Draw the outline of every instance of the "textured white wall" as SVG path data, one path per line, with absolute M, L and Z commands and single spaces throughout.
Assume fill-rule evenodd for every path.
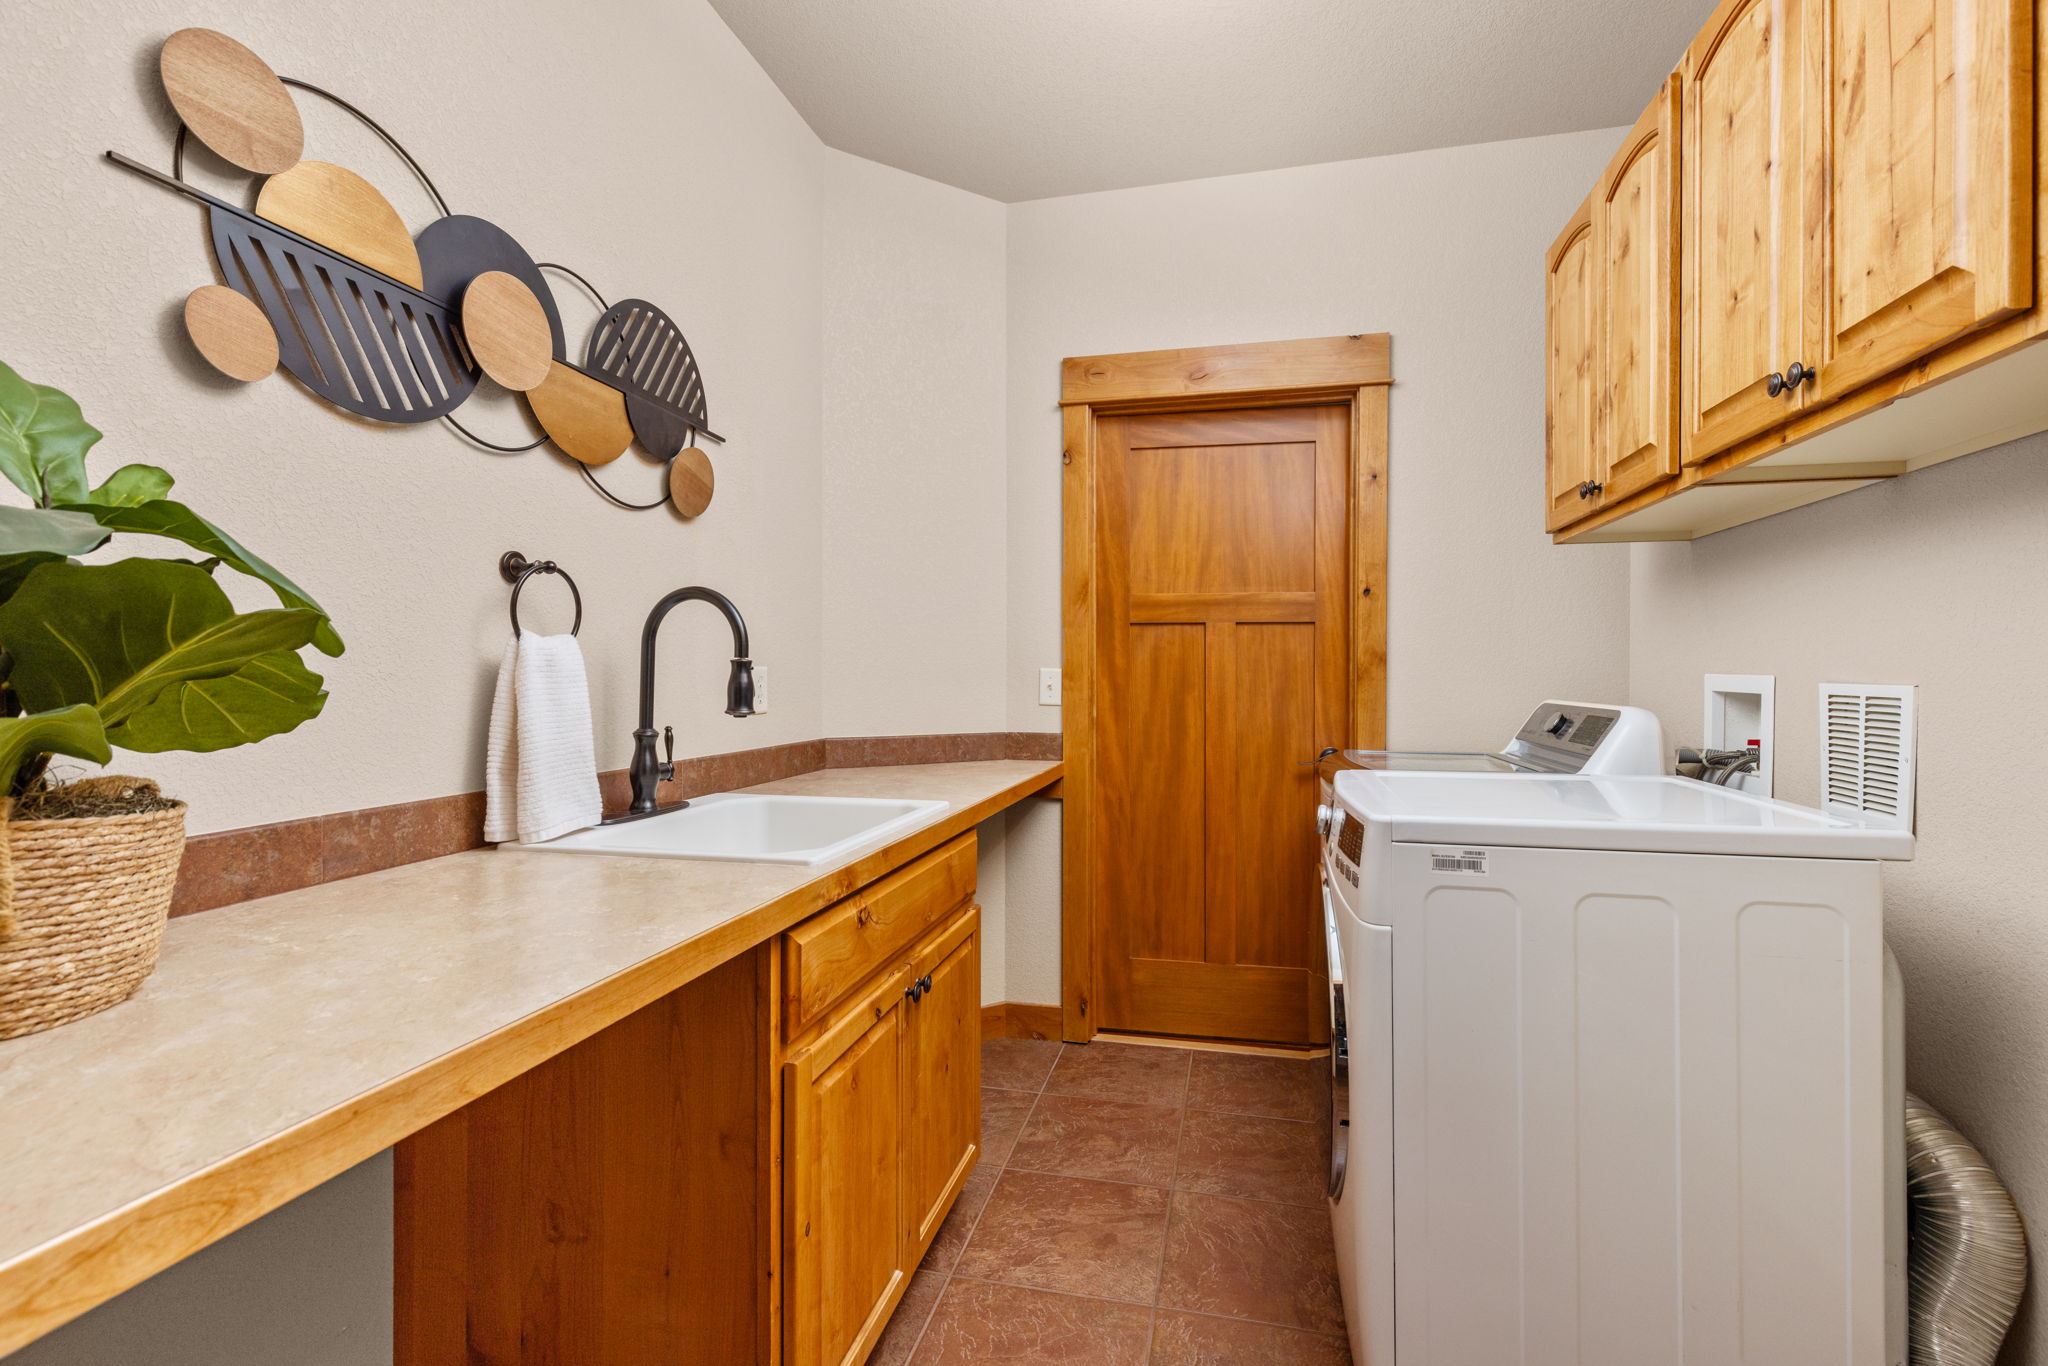
M 1698 739 L 1703 674 L 1713 671 L 1776 675 L 1777 796 L 1811 805 L 1819 799 L 1817 687 L 1825 681 L 1917 684 L 1920 713 L 1916 860 L 1885 869 L 1887 934 L 1907 979 L 1908 1082 L 1978 1143 L 2037 1222 L 2048 1205 L 2048 1007 L 2048 918 L 2041 913 L 2048 880 L 2048 770 L 2033 751 L 2048 697 L 2048 648 L 2039 625 L 2048 597 L 2048 436 L 2037 436 L 1691 543 L 1634 547 L 1630 641 L 1632 701 L 1656 709 L 1675 744 Z M 2015 1363 L 2048 1361 L 2048 1322 L 2030 1311 L 2003 1359 Z
M 691 755 L 806 738 L 820 734 L 821 157 L 818 141 L 706 5 L 607 0 L 570 7 L 530 0 L 481 7 L 364 0 L 341 9 L 239 0 L 16 0 L 5 12 L 11 71 L 0 93 L 0 121 L 16 132 L 0 215 L 10 294 L 0 317 L 0 359 L 74 394 L 106 436 L 93 465 L 102 474 L 132 459 L 168 466 L 189 502 L 295 577 L 330 610 L 350 649 L 339 661 L 315 661 L 332 693 L 324 715 L 285 738 L 215 755 L 116 756 L 123 770 L 152 774 L 190 801 L 195 832 L 478 789 L 489 686 L 508 626 L 495 560 L 508 547 L 560 560 L 582 585 L 600 764 L 621 767 L 629 757 L 639 622 L 662 591 L 700 581 L 728 591 L 744 610 L 775 689 L 771 714 L 740 724 L 722 716 L 723 625 L 696 608 L 672 617 L 663 646 L 660 712 Z M 732 443 L 714 451 L 718 499 L 697 523 L 605 505 L 555 453 L 498 456 L 475 450 L 440 425 L 372 431 L 280 376 L 246 387 L 213 375 L 185 341 L 177 312 L 187 291 L 214 278 L 197 207 L 98 159 L 106 147 L 166 166 L 173 120 L 153 70 L 161 37 L 187 24 L 221 27 L 285 72 L 310 79 L 367 109 L 414 151 L 455 209 L 498 221 L 540 259 L 566 261 L 612 297 L 647 297 L 678 319 L 705 369 L 713 423 Z M 341 112 L 301 95 L 310 157 L 345 163 L 381 187 L 415 230 L 431 216 L 426 198 L 395 158 Z M 463 421 L 508 443 L 528 432 L 516 400 L 499 393 L 464 405 Z M 628 492 L 659 488 L 658 470 L 631 454 L 603 472 Z M 542 581 L 525 596 L 542 625 L 566 626 L 566 592 Z M 575 346 L 597 311 L 567 282 L 556 289 Z M 200 155 L 194 177 L 239 200 L 249 180 Z M 265 606 L 267 591 L 234 586 L 238 602 Z
M 1389 739 L 1401 748 L 1493 747 L 1541 696 L 1619 698 L 1626 692 L 1627 556 L 1619 547 L 1555 550 L 1541 530 L 1543 251 L 1620 141 L 1618 129 L 1331 164 L 1012 205 L 1009 228 L 1009 717 L 1016 729 L 1051 729 L 1058 712 L 1036 705 L 1037 669 L 1060 660 L 1059 360 L 1074 355 L 1379 331 L 1392 333 L 1389 618 Z M 1013 1000 L 1058 1000 L 1057 813 L 1023 818 L 1052 833 L 1031 841 L 1012 836 L 1009 981 Z
M 1004 730 L 1005 625 L 1004 207 L 992 200 L 839 152 L 825 151 L 823 597 L 824 727 L 833 736 Z

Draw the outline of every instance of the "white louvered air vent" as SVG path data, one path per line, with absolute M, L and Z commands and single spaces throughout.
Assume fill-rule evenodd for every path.
M 1860 814 L 1867 820 L 1905 830 L 1912 830 L 1915 769 L 1915 687 L 1824 683 L 1820 689 L 1820 717 L 1822 808 Z

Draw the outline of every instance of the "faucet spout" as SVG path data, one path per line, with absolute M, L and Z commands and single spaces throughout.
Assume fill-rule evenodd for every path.
M 661 781 L 674 778 L 672 738 L 667 761 L 655 759 L 654 695 L 656 672 L 655 650 L 662 621 L 673 608 L 686 601 L 701 601 L 713 606 L 725 617 L 732 631 L 733 650 L 727 688 L 726 714 L 739 718 L 753 715 L 754 688 L 747 630 L 739 610 L 726 595 L 708 587 L 692 586 L 672 591 L 657 602 L 649 613 L 642 632 L 639 706 L 633 759 L 629 770 L 632 792 L 630 816 L 652 814 L 656 809 L 655 794 Z

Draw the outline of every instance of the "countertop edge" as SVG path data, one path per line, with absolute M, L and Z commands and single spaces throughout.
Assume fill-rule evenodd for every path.
M 972 805 L 957 808 L 863 856 L 385 1082 L 0 1264 L 0 1356 L 17 1349 L 460 1108 L 465 1104 L 772 937 L 895 868 L 1060 781 L 1064 764 L 1047 760 L 1041 770 Z

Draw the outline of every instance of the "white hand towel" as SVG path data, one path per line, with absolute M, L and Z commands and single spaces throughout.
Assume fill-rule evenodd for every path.
M 485 840 L 541 842 L 598 824 L 603 814 L 596 770 L 586 669 L 577 641 L 573 635 L 541 636 L 528 632 L 508 642 L 497 683 L 487 741 Z

